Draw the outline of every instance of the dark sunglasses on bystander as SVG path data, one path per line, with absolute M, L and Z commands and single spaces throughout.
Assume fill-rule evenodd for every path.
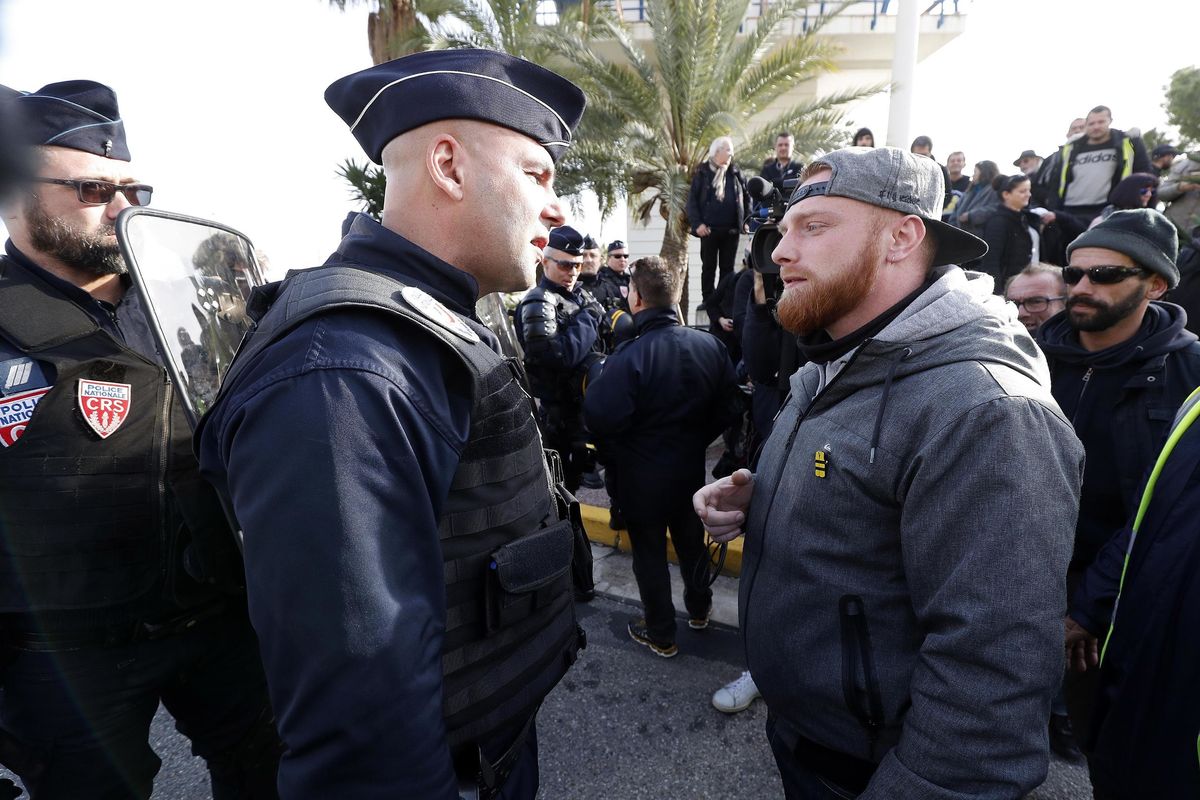
M 1102 285 L 1110 285 L 1119 283 L 1130 277 L 1148 275 L 1148 271 L 1140 267 L 1131 267 L 1115 265 L 1101 265 L 1086 269 L 1078 267 L 1068 266 L 1062 268 L 1063 279 L 1069 285 L 1077 285 L 1086 275 L 1093 284 Z

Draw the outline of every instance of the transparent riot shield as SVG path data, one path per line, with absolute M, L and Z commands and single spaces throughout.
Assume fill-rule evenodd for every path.
M 169 374 L 181 400 L 193 430 L 215 398 L 221 382 L 250 323 L 245 306 L 251 290 L 265 282 L 249 239 L 240 233 L 218 223 L 143 207 L 132 207 L 121 212 L 116 223 L 117 238 L 131 276 L 148 315 Z

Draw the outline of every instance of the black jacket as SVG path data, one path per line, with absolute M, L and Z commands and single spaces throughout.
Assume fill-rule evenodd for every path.
M 711 185 L 714 173 L 706 160 L 695 169 L 692 180 L 686 210 L 690 230 L 694 235 L 699 225 L 704 224 L 711 227 L 740 230 L 750 215 L 750 201 L 744 178 L 736 166 L 731 163 L 726 172 L 725 201 L 718 201 Z
M 994 294 L 1003 295 L 1005 282 L 1030 264 L 1033 259 L 1033 242 L 1029 227 L 1036 222 L 1030 220 L 1024 212 L 1017 212 L 1001 204 L 983 226 L 983 237 L 989 248 L 979 263 L 978 269 L 992 276 L 995 282 Z
M 781 168 L 776 159 L 772 158 L 765 161 L 760 171 L 760 176 L 769 181 L 782 193 L 784 192 L 783 182 L 790 179 L 794 179 L 799 177 L 804 165 L 796 159 L 792 159 L 785 167 Z
M 1158 302 L 1150 303 L 1141 329 L 1131 340 L 1095 354 L 1084 350 L 1064 311 L 1049 319 L 1038 332 L 1038 342 L 1049 361 L 1052 379 L 1052 393 L 1083 443 L 1088 459 L 1081 496 L 1081 511 L 1077 526 L 1073 569 L 1086 568 L 1111 536 L 1119 530 L 1136 510 L 1137 490 L 1147 469 L 1153 464 L 1177 410 L 1193 389 L 1200 385 L 1200 347 L 1196 335 L 1184 329 L 1184 312 L 1175 304 Z
M 1176 262 L 1180 272 L 1180 283 L 1167 297 L 1169 301 L 1181 306 L 1187 313 L 1186 328 L 1194 333 L 1200 333 L 1200 235 L 1196 235 L 1187 243 L 1182 246 Z
M 589 429 L 611 449 L 620 477 L 620 507 L 628 513 L 636 513 L 647 504 L 661 504 L 665 496 L 692 493 L 704 484 L 705 449 L 731 423 L 736 407 L 737 390 L 732 367 L 723 345 L 709 334 L 681 326 L 673 308 L 653 308 L 634 315 L 639 337 L 618 347 L 606 362 L 602 374 L 588 386 L 583 412 Z

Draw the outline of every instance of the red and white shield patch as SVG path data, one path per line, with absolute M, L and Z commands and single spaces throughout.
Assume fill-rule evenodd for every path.
M 127 417 L 131 406 L 131 385 L 80 379 L 78 387 L 78 405 L 87 423 L 102 439 L 106 439 L 120 427 Z
M 40 399 L 50 391 L 51 387 L 44 387 L 1 398 L 0 399 L 0 446 L 8 447 L 15 443 L 23 434 Z

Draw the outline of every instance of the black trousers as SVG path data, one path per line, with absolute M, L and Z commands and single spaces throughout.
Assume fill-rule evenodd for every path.
M 648 503 L 644 497 L 631 508 L 623 505 L 632 551 L 633 567 L 649 633 L 656 641 L 674 643 L 676 636 L 676 624 L 666 546 L 666 535 L 669 528 L 684 584 L 684 600 L 687 611 L 692 617 L 702 617 L 708 611 L 712 597 L 712 590 L 696 581 L 697 568 L 707 556 L 705 547 L 703 526 L 692 507 L 692 492 L 656 496 Z
M 161 701 L 175 719 L 177 729 L 191 740 L 193 753 L 207 760 L 214 800 L 257 800 L 277 797 L 276 774 L 282 748 L 274 728 L 257 641 L 243 610 L 204 621 L 186 632 L 166 638 L 111 647 L 97 646 L 46 652 L 20 650 L 4 673 L 0 699 L 0 725 L 24 752 L 23 766 L 12 765 L 34 800 L 146 800 L 162 763 L 148 744 L 151 722 Z
M 701 237 L 701 300 L 706 303 L 715 288 L 716 280 L 715 276 L 719 265 L 719 276 L 723 277 L 731 273 L 736 263 L 740 232 L 737 228 L 712 228 L 708 236 Z

